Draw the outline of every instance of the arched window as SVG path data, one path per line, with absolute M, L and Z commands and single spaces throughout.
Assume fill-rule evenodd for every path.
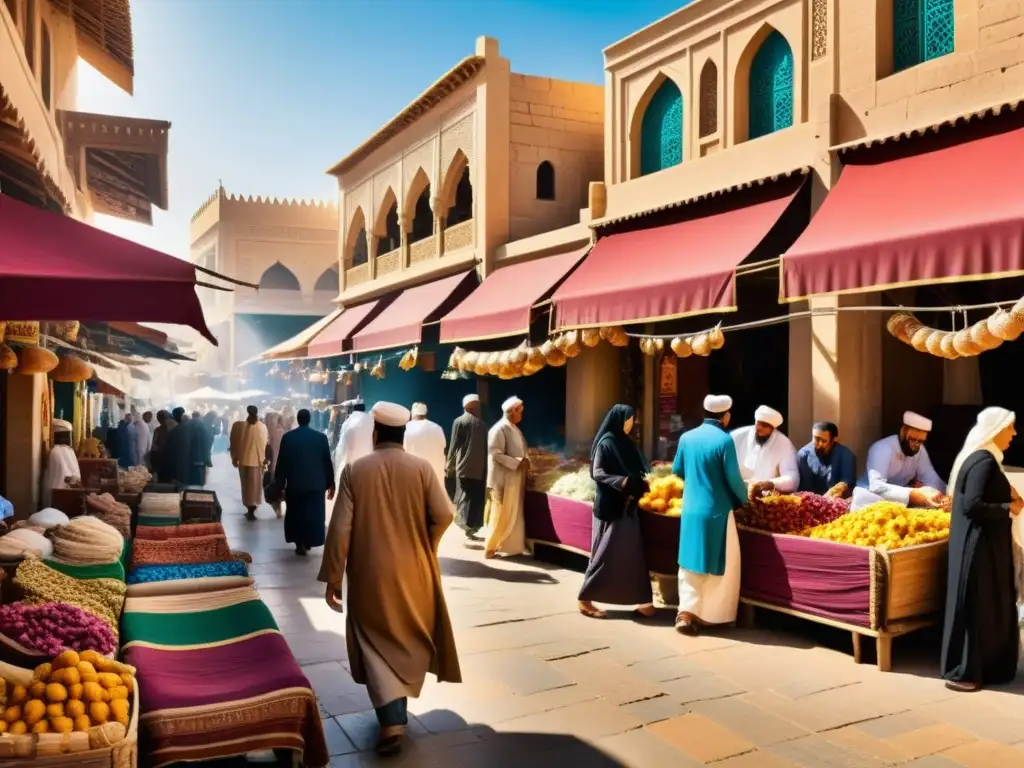
M 749 104 L 749 123 L 748 138 L 753 139 L 790 127 L 793 123 L 794 104 L 793 99 L 793 80 L 794 72 L 792 51 L 784 36 L 777 31 L 773 31 L 765 38 L 751 63 L 748 94 Z
M 700 75 L 700 99 L 699 134 L 701 138 L 714 134 L 718 129 L 718 73 L 716 64 L 710 59 L 705 62 Z
M 332 292 L 337 293 L 339 289 L 339 272 L 337 266 L 332 266 L 324 271 L 316 281 L 314 290 L 319 291 Z
M 401 244 L 401 234 L 398 213 L 397 199 L 392 203 L 385 216 L 385 235 L 379 239 L 377 253 L 380 255 L 386 254 L 399 248 Z
M 416 201 L 410 243 L 414 243 L 434 235 L 434 218 L 430 203 L 430 188 L 429 183 L 422 191 Z
M 300 291 L 300 286 L 299 281 L 296 277 L 289 269 L 279 262 L 276 262 L 264 272 L 259 281 L 259 288 L 269 290 L 277 290 Z
M 955 25 L 954 0 L 893 0 L 893 71 L 897 72 L 952 53 L 954 49 Z
M 365 225 L 361 225 L 356 235 L 352 255 L 352 267 L 358 267 L 368 262 L 369 256 L 367 235 Z
M 646 108 L 641 125 L 641 175 L 647 175 L 680 164 L 682 160 L 683 116 L 683 105 L 681 92 L 673 81 L 666 78 L 657 89 Z
M 50 110 L 52 98 L 52 68 L 51 38 L 46 24 L 41 22 L 41 44 L 40 53 L 41 61 L 40 63 L 41 73 L 40 77 L 42 96 L 46 108 Z
M 546 160 L 541 162 L 537 168 L 536 175 L 536 199 L 552 201 L 556 200 L 555 169 L 549 161 Z
M 473 194 L 470 180 L 469 167 L 465 166 L 462 171 L 455 190 L 454 203 L 449 209 L 446 220 L 446 226 L 450 227 L 471 219 L 473 215 Z

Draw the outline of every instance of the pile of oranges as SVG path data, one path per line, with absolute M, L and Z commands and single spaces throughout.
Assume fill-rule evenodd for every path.
M 639 509 L 656 514 L 677 517 L 681 515 L 681 509 L 684 483 L 682 479 L 673 475 L 651 478 L 648 492 L 639 500 Z

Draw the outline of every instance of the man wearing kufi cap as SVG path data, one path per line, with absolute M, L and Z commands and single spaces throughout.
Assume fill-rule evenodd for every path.
M 878 441 L 870 447 L 867 457 L 865 472 L 854 491 L 851 509 L 855 510 L 883 500 L 914 507 L 939 508 L 946 504 L 946 484 L 933 467 L 925 443 L 932 428 L 932 421 L 910 410 L 903 413 L 903 423 L 898 433 Z
M 463 397 L 463 414 L 453 421 L 446 465 L 446 474 L 455 480 L 454 499 L 457 511 L 456 523 L 465 531 L 467 538 L 474 540 L 483 524 L 485 502 L 488 453 L 488 431 L 480 415 L 480 397 L 474 393 Z
M 318 579 L 326 584 L 325 600 L 332 609 L 341 612 L 343 579 L 347 576 L 346 642 L 353 680 L 366 686 L 380 725 L 377 753 L 388 756 L 400 751 L 408 719 L 407 697 L 418 697 L 428 671 L 434 672 L 440 682 L 462 682 L 459 664 L 436 556 L 438 543 L 454 517 L 450 501 L 429 462 L 406 453 L 402 448 L 410 411 L 396 403 L 378 402 L 371 409 L 373 452 L 346 465 L 341 474 Z
M 733 512 L 747 501 L 747 488 L 740 473 L 734 442 L 726 430 L 730 422 L 732 401 L 728 396 L 710 395 L 704 400 L 705 418 L 703 424 L 681 436 L 673 466 L 674 473 L 684 480 L 683 512 L 680 523 L 678 591 L 679 606 L 675 627 L 681 634 L 696 635 L 701 627 L 729 624 L 735 622 L 738 609 L 740 584 L 740 548 Z
M 784 421 L 781 412 L 762 404 L 755 411 L 755 425 L 735 429 L 732 434 L 743 478 L 748 485 L 756 485 L 755 490 L 776 490 L 782 493 L 791 493 L 797 490 L 799 483 L 799 471 L 795 448 L 787 436 L 778 430 Z
M 526 440 L 519 426 L 523 417 L 524 404 L 522 400 L 514 396 L 507 399 L 502 405 L 503 417 L 488 432 L 488 446 L 489 456 L 487 482 L 488 496 L 486 517 L 490 529 L 485 546 L 485 558 L 493 558 L 499 552 L 505 555 L 519 555 L 526 551 L 524 507 L 527 474 L 529 465 Z
M 81 477 L 80 466 L 71 444 L 73 427 L 71 423 L 64 420 L 53 420 L 53 426 L 54 436 L 53 445 L 48 455 L 46 476 L 43 483 L 42 494 L 43 508 L 50 507 L 52 499 L 52 490 L 69 488 L 69 480 L 79 481 Z
M 373 419 L 366 412 L 365 403 L 361 400 L 357 400 L 352 403 L 352 411 L 343 424 L 334 457 L 335 470 L 339 477 L 345 466 L 371 453 L 373 449 Z
M 411 420 L 405 430 L 404 448 L 407 453 L 427 460 L 434 469 L 443 487 L 445 482 L 446 438 L 443 427 L 427 419 L 428 410 L 427 405 L 421 402 L 415 402 L 411 410 Z

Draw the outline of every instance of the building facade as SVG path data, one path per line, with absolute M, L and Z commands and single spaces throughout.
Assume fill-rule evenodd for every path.
M 132 93 L 134 70 L 129 0 L 3 0 L 0 4 L 0 194 L 88 222 L 96 212 L 143 223 L 152 223 L 152 208 L 168 208 L 166 162 L 169 122 L 77 112 L 76 63 L 81 57 L 123 90 Z M 39 493 L 39 478 L 45 451 L 43 404 L 47 385 L 46 375 L 2 377 L 2 450 L 0 465 L 7 473 L 2 487 L 19 512 L 36 509 Z

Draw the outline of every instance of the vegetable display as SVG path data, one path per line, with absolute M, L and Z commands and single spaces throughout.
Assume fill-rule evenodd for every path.
M 20 602 L 0 606 L 0 633 L 6 636 L 28 649 L 55 656 L 67 648 L 79 651 L 93 650 L 103 654 L 112 653 L 117 647 L 115 634 L 107 623 L 78 607 L 63 603 L 53 602 L 31 605 Z
M 949 539 L 950 514 L 942 510 L 911 509 L 897 503 L 884 501 L 869 505 L 860 510 L 840 517 L 832 522 L 802 530 L 799 534 L 811 538 L 890 550 Z
M 648 476 L 649 490 L 639 501 L 639 506 L 642 510 L 656 514 L 674 517 L 681 516 L 684 481 L 675 475 L 657 477 L 652 474 Z
M 788 534 L 831 522 L 849 512 L 849 502 L 844 499 L 818 495 L 806 492 L 801 492 L 796 494 L 775 494 L 751 499 L 744 507 L 737 512 L 737 522 L 744 525 L 773 533 Z

